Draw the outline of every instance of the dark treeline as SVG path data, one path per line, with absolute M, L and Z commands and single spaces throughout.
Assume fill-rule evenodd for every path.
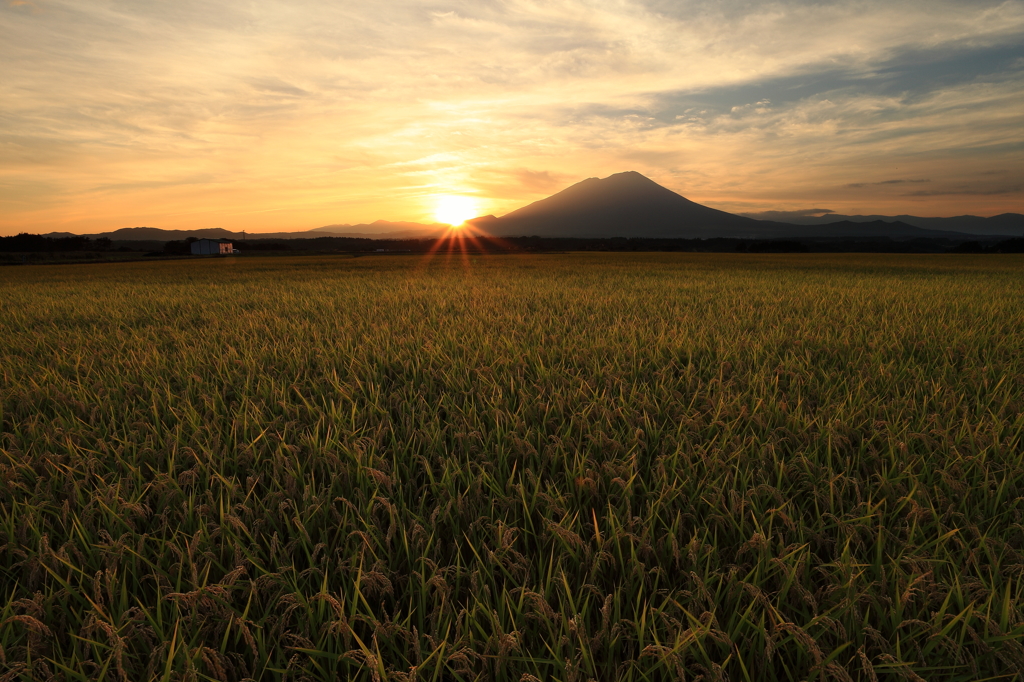
M 960 244 L 952 250 L 952 252 L 961 253 L 1024 253 L 1024 238 L 1015 238 L 988 245 L 978 241 L 968 241 Z
M 284 251 L 291 250 L 290 243 L 298 240 L 243 240 L 232 242 L 233 248 L 242 252 L 257 251 Z M 182 240 L 167 241 L 163 246 L 162 254 L 169 255 L 191 255 L 191 243 L 198 241 L 195 237 Z M 149 255 L 161 255 L 161 252 L 153 252 Z
M 793 239 L 759 240 L 728 238 L 700 239 L 644 238 L 561 238 L 525 236 L 504 238 L 482 237 L 460 237 L 437 239 L 383 239 L 331 237 L 284 239 L 253 239 L 232 241 L 233 247 L 243 253 L 264 252 L 437 253 L 455 252 L 490 253 L 590 251 L 609 252 L 643 252 L 838 253 L 1024 253 L 1024 238 L 997 240 L 932 239 L 894 240 L 886 238 L 864 239 Z M 50 237 L 23 233 L 15 236 L 0 238 L 0 253 L 49 253 L 141 250 L 149 256 L 188 255 L 194 238 L 166 242 L 153 251 L 153 242 L 113 242 L 106 238 L 93 239 L 86 236 Z
M 8 237 L 0 237 L 0 253 L 63 252 L 96 251 L 108 250 L 113 242 L 107 238 L 92 239 L 86 236 L 53 237 L 24 233 Z

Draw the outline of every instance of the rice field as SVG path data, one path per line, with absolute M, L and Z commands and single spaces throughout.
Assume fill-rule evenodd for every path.
M 0 680 L 354 680 L 379 681 L 904 680 L 1022 679 L 1024 665 L 1024 256 L 571 254 L 526 256 L 246 258 L 0 268 Z

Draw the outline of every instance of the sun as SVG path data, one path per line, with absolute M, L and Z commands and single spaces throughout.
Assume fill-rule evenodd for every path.
M 460 195 L 441 195 L 436 198 L 435 218 L 440 222 L 455 226 L 461 226 L 465 221 L 480 215 L 478 205 L 474 198 Z

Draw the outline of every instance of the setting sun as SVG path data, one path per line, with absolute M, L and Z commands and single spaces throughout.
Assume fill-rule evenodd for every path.
M 454 226 L 462 225 L 465 221 L 480 215 L 477 202 L 474 198 L 460 195 L 445 195 L 437 197 L 435 216 L 438 221 Z

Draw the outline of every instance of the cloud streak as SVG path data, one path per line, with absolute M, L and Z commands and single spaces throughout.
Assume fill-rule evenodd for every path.
M 932 182 L 928 179 L 893 179 L 888 180 L 864 183 L 851 183 L 845 186 L 851 188 L 861 188 L 875 186 L 880 186 L 902 184 L 918 184 Z
M 788 211 L 772 211 L 752 212 L 741 213 L 741 215 L 761 220 L 777 221 L 783 222 L 797 218 L 816 217 L 834 213 L 832 209 L 813 208 Z
M 964 196 L 990 196 L 1013 195 L 1020 195 L 1024 189 L 1024 185 L 1015 185 L 1015 186 L 992 189 L 965 189 L 918 191 L 905 194 L 904 196 L 921 197 Z

